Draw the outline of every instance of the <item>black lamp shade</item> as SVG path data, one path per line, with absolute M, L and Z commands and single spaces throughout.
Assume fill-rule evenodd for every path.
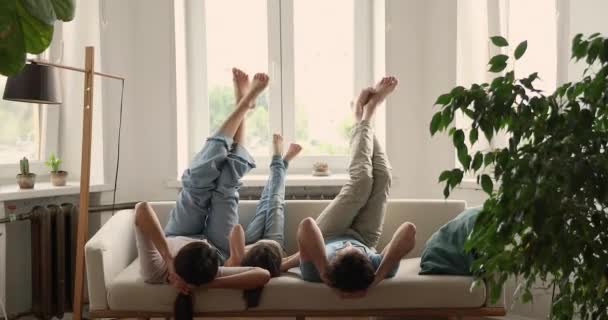
M 54 68 L 49 66 L 32 63 L 25 65 L 21 72 L 8 78 L 5 87 L 3 98 L 5 100 L 42 104 L 60 104 L 59 98 L 56 90 Z

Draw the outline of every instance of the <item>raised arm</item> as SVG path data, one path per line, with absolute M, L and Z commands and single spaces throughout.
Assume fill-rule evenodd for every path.
M 281 265 L 281 272 L 286 272 L 290 269 L 296 267 L 298 267 L 300 263 L 300 253 L 298 252 L 296 253 L 283 259 Z
M 189 292 L 189 287 L 183 279 L 176 274 L 173 262 L 173 257 L 170 252 L 168 246 L 165 236 L 157 216 L 152 207 L 147 202 L 140 202 L 135 207 L 135 224 L 147 239 L 151 240 L 154 246 L 164 260 L 168 270 L 168 279 L 169 283 L 181 292 L 185 294 Z
M 245 290 L 248 289 L 252 289 L 264 286 L 271 278 L 270 274 L 267 270 L 257 267 L 235 267 L 233 268 L 224 268 L 226 275 L 218 277 L 209 283 L 202 286 L 208 288 L 218 288 L 241 289 Z
M 321 277 L 325 281 L 325 273 L 328 263 L 325 250 L 325 243 L 321 231 L 314 220 L 311 218 L 306 218 L 299 225 L 297 233 L 297 238 L 299 249 L 299 258 L 303 261 L 311 261 L 315 266 Z
M 172 262 L 173 258 L 170 253 L 166 239 L 162 228 L 156 214 L 150 205 L 146 202 L 141 202 L 135 205 L 135 225 L 139 228 L 146 238 L 150 239 L 159 253 L 168 265 Z
M 416 229 L 413 223 L 406 222 L 401 225 L 394 234 L 392 239 L 382 252 L 383 259 L 376 272 L 374 284 L 378 283 L 385 278 L 388 273 L 399 264 L 401 259 L 415 247 L 415 239 Z
M 224 264 L 225 267 L 241 266 L 242 259 L 245 253 L 245 236 L 243 228 L 240 224 L 236 224 L 232 229 L 229 235 L 230 255 L 229 260 L 228 258 Z

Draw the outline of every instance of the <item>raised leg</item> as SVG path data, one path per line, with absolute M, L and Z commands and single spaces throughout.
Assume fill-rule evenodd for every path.
M 372 190 L 367 202 L 355 219 L 349 232 L 359 240 L 371 247 L 375 247 L 378 243 L 382 231 L 392 177 L 391 174 L 391 168 L 388 159 L 376 137 L 374 135 L 374 151 L 372 159 L 373 171 L 373 179 Z
M 194 158 L 189 168 L 185 170 L 182 176 L 182 183 L 183 187 L 177 197 L 176 206 L 172 211 L 168 222 L 165 228 L 166 234 L 170 236 L 185 235 L 193 235 L 203 233 L 204 227 L 204 223 L 207 218 L 209 213 L 208 209 L 211 197 L 211 192 L 216 186 L 216 181 L 220 175 L 222 167 L 228 156 L 229 145 L 232 145 L 232 138 L 223 135 L 219 133 L 207 139 L 204 147 Z
M 325 208 L 316 221 L 325 238 L 336 236 L 343 234 L 349 229 L 359 211 L 365 204 L 372 188 L 372 165 L 373 143 L 373 130 L 368 120 L 362 120 L 354 127 L 351 139 L 351 158 L 348 171 L 350 179 L 342 188 L 340 192 L 332 202 Z
M 291 144 L 285 156 L 281 157 L 283 140 L 280 135 L 276 134 L 273 137 L 274 154 L 270 166 L 270 174 L 269 179 L 263 191 L 259 202 L 256 208 L 256 214 L 251 222 L 246 229 L 246 243 L 250 244 L 262 239 L 267 239 L 274 240 L 283 246 L 284 244 L 284 213 L 285 181 L 286 171 L 289 161 L 295 157 L 301 150 L 301 146 L 295 144 Z
M 241 101 L 249 89 L 250 83 L 248 74 L 237 68 L 232 68 L 233 78 L 233 83 L 235 96 L 235 100 L 237 103 Z M 245 145 L 245 128 L 246 122 L 244 118 L 240 124 L 235 134 L 234 138 L 234 142 L 238 144 Z M 254 101 L 250 101 L 249 109 L 254 108 Z
M 259 73 L 254 76 L 254 78 L 248 90 L 244 95 L 241 100 L 237 102 L 235 110 L 233 111 L 219 129 L 219 132 L 229 137 L 234 137 L 243 120 L 245 115 L 253 102 L 257 97 L 265 88 L 268 84 L 269 80 L 267 74 Z
M 238 223 L 238 207 L 239 195 L 238 190 L 241 185 L 240 179 L 248 172 L 255 167 L 255 163 L 252 157 L 245 148 L 240 145 L 235 144 L 221 170 L 221 173 L 217 181 L 215 189 L 211 192 L 210 211 L 205 230 L 205 235 L 214 245 L 228 256 L 229 250 L 228 236 L 233 227 Z
M 372 188 L 369 198 L 354 220 L 349 233 L 370 247 L 375 247 L 381 235 L 391 182 L 391 168 L 387 157 L 376 137 L 374 136 L 372 163 L 373 181 Z M 357 102 L 356 112 L 361 115 L 361 120 L 365 119 L 370 120 L 373 116 L 378 105 L 382 103 L 387 96 L 395 89 L 398 83 L 397 79 L 393 77 L 385 77 L 372 89 L 369 88 L 362 91 Z

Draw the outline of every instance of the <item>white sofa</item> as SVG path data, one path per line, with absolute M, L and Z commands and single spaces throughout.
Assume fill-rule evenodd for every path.
M 413 251 L 403 259 L 396 277 L 386 280 L 371 290 L 365 298 L 342 300 L 323 284 L 309 283 L 300 279 L 297 267 L 279 278 L 273 278 L 265 288 L 259 307 L 246 310 L 241 290 L 221 289 L 198 290 L 195 297 L 195 313 L 199 316 L 293 316 L 300 318 L 307 316 L 452 316 L 504 316 L 504 300 L 494 305 L 489 304 L 486 288 L 483 284 L 473 287 L 473 278 L 461 276 L 418 276 L 420 258 L 425 242 L 438 228 L 464 210 L 466 203 L 461 201 L 427 200 L 391 200 L 388 207 L 383 233 L 378 250 L 382 249 L 390 239 L 397 226 L 406 221 L 413 222 L 417 227 L 417 242 Z M 176 292 L 171 286 L 146 284 L 139 275 L 139 271 L 133 226 L 134 210 L 124 210 L 115 214 L 86 244 L 86 262 L 91 318 L 158 317 L 167 317 L 171 315 Z M 287 240 L 286 249 L 291 255 L 297 248 L 295 238 L 298 223 L 304 218 L 318 215 L 330 201 L 294 200 L 286 203 L 285 235 Z M 255 209 L 256 201 L 240 201 L 241 224 L 246 225 L 251 219 Z M 154 202 L 153 206 L 162 224 L 166 222 L 174 202 Z

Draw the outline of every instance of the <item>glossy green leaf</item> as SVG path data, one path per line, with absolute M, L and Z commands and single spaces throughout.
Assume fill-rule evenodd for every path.
M 8 76 L 16 73 L 24 67 L 26 56 L 22 30 L 17 18 L 15 2 L 11 1 L 0 1 L 0 74 Z
M 502 64 L 506 64 L 506 61 L 507 63 L 509 57 L 507 55 L 501 54 L 500 54 L 493 56 L 489 61 L 488 65 Z
M 470 155 L 468 153 L 468 149 L 464 143 L 457 147 L 457 156 L 459 161 L 463 167 L 464 170 L 469 170 L 472 159 Z
M 472 166 L 472 170 L 476 171 L 480 169 L 483 163 L 483 157 L 482 153 L 478 151 L 475 155 L 473 159 Z
M 455 147 L 458 147 L 465 144 L 464 143 L 465 139 L 464 132 L 462 129 L 458 129 L 454 132 L 453 137 L 453 143 Z
M 487 193 L 489 195 L 491 195 L 493 190 L 493 183 L 491 177 L 486 174 L 482 174 L 480 180 L 483 191 Z
M 477 142 L 478 138 L 478 129 L 476 128 L 472 128 L 469 133 L 469 141 L 471 145 L 473 145 Z
M 431 121 L 430 128 L 431 135 L 433 135 L 441 128 L 442 124 L 442 116 L 441 112 L 436 112 Z
M 520 59 L 523 56 L 527 49 L 527 45 L 528 47 L 527 41 L 523 41 L 517 46 L 514 52 L 514 56 L 516 60 Z
M 504 37 L 500 36 L 494 36 L 490 38 L 492 42 L 495 46 L 501 47 L 505 47 L 509 45 L 507 40 Z
M 495 157 L 494 153 L 490 152 L 491 153 L 487 153 L 484 158 L 484 166 L 486 166 L 491 165 L 494 161 Z
M 452 174 L 450 170 L 446 170 L 442 172 L 439 177 L 438 182 L 442 182 L 447 180 L 451 177 L 451 173 Z
M 51 0 L 57 19 L 66 22 L 72 21 L 74 17 L 75 13 L 75 0 Z
M 49 26 L 53 26 L 57 18 L 56 17 L 54 9 L 51 0 L 16 0 L 21 3 L 26 12 L 28 12 L 32 17 L 37 19 L 40 22 L 45 24 Z
M 452 99 L 452 95 L 448 93 L 447 94 L 443 94 L 436 99 L 435 105 L 446 105 L 450 103 Z
M 17 12 L 23 33 L 26 52 L 34 54 L 42 53 L 51 44 L 54 28 L 52 25 L 48 25 L 42 22 L 29 13 L 18 1 L 17 3 Z
M 494 63 L 496 64 L 492 64 L 489 69 L 490 72 L 497 73 L 502 72 L 507 66 L 507 64 L 505 63 Z
M 73 19 L 75 8 L 75 0 L 2 0 L 0 4 L 0 74 L 7 76 L 14 75 L 25 65 L 26 53 L 38 54 L 46 50 L 52 41 L 54 25 L 57 18 L 66 21 Z

